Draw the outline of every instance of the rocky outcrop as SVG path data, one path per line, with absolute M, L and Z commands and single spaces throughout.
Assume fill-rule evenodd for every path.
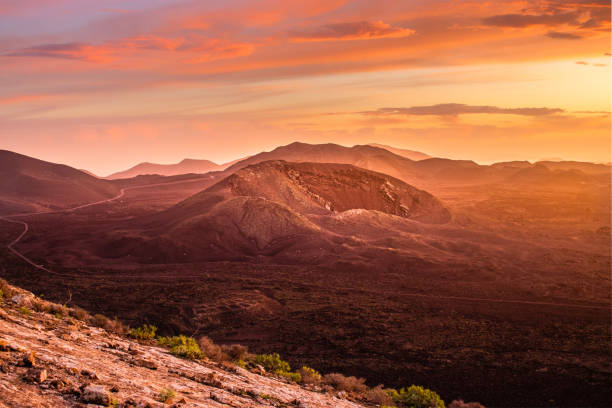
M 50 408 L 107 406 L 160 408 L 169 405 L 186 408 L 205 407 L 234 407 L 239 408 L 272 406 L 285 407 L 322 407 L 355 408 L 361 405 L 318 390 L 309 389 L 275 378 L 257 374 L 236 366 L 206 361 L 189 361 L 170 355 L 166 349 L 137 343 L 66 316 L 59 318 L 51 314 L 32 310 L 28 313 L 10 301 L 0 300 L 0 407 L 46 407 Z M 28 292 L 14 289 L 27 298 L 34 298 Z

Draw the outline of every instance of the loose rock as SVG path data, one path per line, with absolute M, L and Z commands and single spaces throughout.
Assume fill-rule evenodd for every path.
M 27 371 L 27 372 L 25 376 L 25 380 L 33 382 L 40 383 L 44 382 L 47 378 L 48 377 L 47 370 L 43 369 L 32 368 Z
M 83 389 L 81 398 L 83 402 L 94 403 L 104 405 L 108 405 L 110 401 L 110 397 L 108 392 L 104 386 L 94 384 L 90 384 Z

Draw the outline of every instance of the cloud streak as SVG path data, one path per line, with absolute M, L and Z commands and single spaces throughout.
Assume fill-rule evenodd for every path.
M 568 12 L 564 13 L 532 14 L 507 14 L 491 16 L 483 19 L 483 23 L 488 26 L 522 28 L 539 25 L 547 26 L 551 27 L 566 24 L 578 25 L 578 20 L 580 16 L 580 12 Z
M 358 22 L 348 22 L 323 25 L 312 30 L 296 31 L 290 33 L 291 41 L 296 42 L 346 41 L 385 38 L 398 38 L 407 37 L 414 34 L 414 30 L 400 27 L 395 27 L 382 21 L 368 22 L 370 21 L 362 21 Z
M 371 116 L 390 116 L 397 115 L 401 116 L 422 115 L 447 116 L 454 116 L 466 114 L 503 114 L 527 116 L 542 116 L 551 115 L 564 112 L 564 110 L 559 108 L 535 108 L 531 107 L 525 108 L 504 108 L 493 106 L 478 106 L 450 103 L 425 106 L 401 107 L 395 108 L 382 108 L 372 111 L 364 111 L 358 113 Z
M 130 37 L 98 44 L 82 43 L 78 42 L 43 44 L 11 51 L 2 55 L 9 57 L 20 57 L 53 58 L 77 60 L 96 63 L 108 63 L 122 58 L 138 56 L 147 52 L 170 53 L 179 53 L 189 56 L 182 62 L 204 62 L 249 55 L 255 50 L 255 45 L 244 42 L 234 42 L 216 38 L 209 38 L 204 36 L 192 35 L 188 37 L 164 37 L 152 35 L 144 35 L 136 37 Z
M 546 36 L 555 39 L 575 40 L 579 40 L 584 38 L 579 34 L 562 32 L 551 31 L 546 34 Z

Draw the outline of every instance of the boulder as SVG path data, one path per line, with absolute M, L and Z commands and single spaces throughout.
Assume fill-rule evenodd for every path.
M 48 370 L 44 369 L 31 368 L 26 372 L 25 377 L 26 380 L 32 382 L 38 383 L 42 383 L 46 380 L 48 376 L 47 371 Z
M 32 302 L 32 296 L 28 296 L 24 294 L 17 294 L 11 298 L 11 302 L 15 304 L 20 307 L 27 307 L 31 306 Z
M 110 401 L 110 397 L 109 393 L 104 386 L 95 384 L 91 384 L 86 386 L 85 386 L 82 392 L 81 399 L 83 402 L 92 403 L 103 405 L 108 405 Z
M 153 370 L 157 370 L 158 367 L 156 363 L 152 361 L 143 359 L 137 359 L 133 360 L 134 365 L 146 368 Z

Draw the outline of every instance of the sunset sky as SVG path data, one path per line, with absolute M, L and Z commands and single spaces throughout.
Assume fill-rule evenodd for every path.
M 509 160 L 550 158 L 610 162 L 610 2 L 606 0 L 541 1 L 361 0 L 236 0 L 214 1 L 156 0 L 0 0 L 0 148 L 71 165 L 105 175 L 143 161 L 174 163 L 186 157 L 210 159 L 219 163 L 295 141 L 350 145 L 377 142 L 443 157 L 471 159 L 481 163 Z

